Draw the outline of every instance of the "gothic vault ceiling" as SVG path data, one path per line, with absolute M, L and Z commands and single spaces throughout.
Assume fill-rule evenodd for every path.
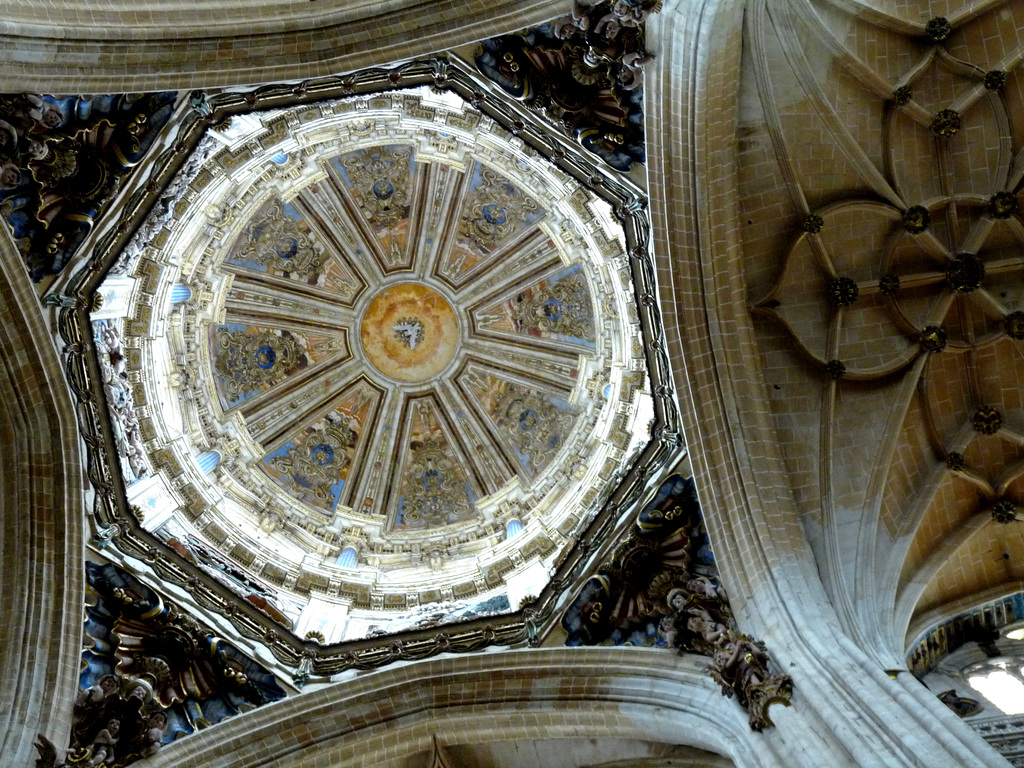
M 1019 3 L 886 3 L 870 10 L 865 3 L 815 2 L 753 3 L 749 9 L 750 48 L 744 51 L 738 134 L 739 187 L 748 294 L 778 441 L 824 577 L 857 633 L 881 623 L 887 636 L 863 642 L 910 645 L 929 624 L 969 606 L 1020 590 L 1023 541 L 1016 515 L 1023 502 L 1024 413 L 1020 396 L 1024 259 L 1020 207 L 1024 118 L 1020 39 L 1024 10 Z

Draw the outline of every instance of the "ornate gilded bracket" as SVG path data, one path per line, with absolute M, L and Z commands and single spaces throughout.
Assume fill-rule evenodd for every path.
M 788 675 L 771 673 L 769 656 L 763 643 L 739 632 L 725 590 L 721 587 L 692 480 L 674 474 L 663 483 L 654 498 L 641 509 L 628 535 L 605 564 L 584 585 L 562 618 L 568 645 L 636 645 L 672 648 L 678 653 L 695 653 L 711 658 L 707 669 L 727 697 L 735 697 L 748 713 L 751 728 L 758 731 L 773 724 L 767 711 L 772 703 L 790 704 L 792 681 Z

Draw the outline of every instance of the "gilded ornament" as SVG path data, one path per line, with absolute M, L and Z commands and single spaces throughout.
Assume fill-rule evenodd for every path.
M 241 236 L 241 245 L 231 258 L 242 261 L 254 261 L 259 264 L 271 266 L 282 272 L 309 275 L 320 268 L 320 259 L 309 234 L 303 225 L 287 216 L 280 201 L 273 201 L 264 215 L 254 221 Z
M 924 328 L 919 335 L 918 340 L 922 350 L 931 353 L 935 353 L 940 351 L 945 348 L 947 341 L 947 336 L 945 332 L 941 327 L 929 325 Z
M 992 518 L 995 522 L 1002 524 L 1007 524 L 1016 521 L 1016 506 L 1010 499 L 1001 499 L 993 505 L 991 512 Z
M 948 468 L 953 471 L 958 472 L 963 472 L 966 468 L 966 462 L 965 458 L 961 453 L 955 452 L 949 452 L 946 456 L 945 461 Z
M 305 633 L 304 640 L 308 641 L 312 641 L 322 645 L 326 643 L 325 637 L 322 632 L 315 630 Z
M 829 286 L 829 296 L 834 306 L 841 307 L 851 306 L 857 299 L 859 295 L 859 289 L 857 283 L 852 279 L 848 277 L 839 277 L 831 282 Z
M 321 424 L 297 437 L 288 452 L 270 460 L 270 466 L 277 472 L 286 490 L 299 499 L 309 497 L 317 504 L 330 508 L 334 501 L 334 486 L 346 476 L 358 437 L 355 421 L 337 411 L 328 416 Z
M 948 138 L 954 135 L 960 130 L 961 124 L 961 119 L 960 115 L 956 110 L 950 109 L 943 109 L 936 114 L 933 119 L 930 127 L 933 134 L 938 137 Z
M 998 91 L 1002 90 L 1005 86 L 1007 79 L 1007 73 L 1002 70 L 991 70 L 985 73 L 983 80 L 984 87 L 989 90 Z
M 4 204 L 2 213 L 17 234 L 14 242 L 27 260 L 34 281 L 61 271 L 93 226 L 122 179 L 143 159 L 157 132 L 171 115 L 175 94 L 79 96 L 65 97 L 28 93 L 0 96 L 0 201 Z
M 815 234 L 822 232 L 824 221 L 820 215 L 814 214 L 809 214 L 804 221 L 803 226 L 804 231 L 808 233 Z
M 355 191 L 359 206 L 368 223 L 376 229 L 390 228 L 406 216 L 409 199 L 410 167 L 412 147 L 396 145 L 367 148 L 341 156 L 341 162 Z
M 896 88 L 893 94 L 893 99 L 897 106 L 904 106 L 912 100 L 913 96 L 912 86 L 907 85 Z
M 281 380 L 285 374 L 299 364 L 300 354 L 296 341 L 290 334 L 267 331 L 252 333 L 242 330 L 229 330 L 219 326 L 215 332 L 213 357 L 214 369 L 223 379 L 224 390 L 231 401 L 237 400 L 242 394 L 261 390 Z
M 974 255 L 969 253 L 960 253 L 955 256 L 946 270 L 945 274 L 947 281 L 954 290 L 964 293 L 972 291 L 980 287 L 985 274 L 984 264 Z
M 906 231 L 912 234 L 918 234 L 926 230 L 930 224 L 930 214 L 928 210 L 922 206 L 913 206 L 903 213 L 902 222 Z
M 951 25 L 947 19 L 943 17 L 934 17 L 927 22 L 925 32 L 928 38 L 934 42 L 940 42 L 946 39 L 952 31 Z
M 989 212 L 991 216 L 997 219 L 1005 219 L 1010 217 L 1017 212 L 1019 207 L 1017 198 L 1013 193 L 1005 191 L 1001 191 L 991 197 L 989 203 Z
M 148 117 L 143 113 L 139 113 L 127 124 L 126 128 L 127 132 L 133 136 L 137 136 L 145 132 L 148 122 Z
M 900 278 L 895 274 L 890 272 L 882 275 L 878 285 L 880 292 L 887 295 L 893 295 L 899 290 L 900 284 Z
M 982 406 L 976 410 L 972 417 L 972 425 L 974 430 L 985 435 L 993 435 L 1001 428 L 1003 421 L 1001 413 L 995 408 L 991 406 Z
M 77 142 L 65 140 L 53 146 L 42 161 L 32 166 L 32 176 L 45 187 L 54 187 L 63 179 L 76 175 L 78 168 L 78 156 L 83 147 Z
M 576 410 L 560 410 L 549 400 L 536 392 L 502 382 L 490 409 L 491 416 L 509 439 L 518 456 L 524 461 L 533 475 L 543 470 L 563 445 L 571 430 L 576 417 Z
M 1024 339 L 1024 312 L 1017 311 L 1011 313 L 1005 317 L 1003 323 L 1004 329 L 1008 336 L 1013 339 L 1018 340 Z
M 577 271 L 542 288 L 519 294 L 513 304 L 513 321 L 519 329 L 537 329 L 544 332 L 592 341 L 596 337 L 587 284 L 581 271 Z
M 401 525 L 410 528 L 433 528 L 467 520 L 475 514 L 475 508 L 470 498 L 458 465 L 451 451 L 443 441 L 430 439 L 412 442 L 403 493 Z
M 825 366 L 825 370 L 827 374 L 831 379 L 838 380 L 844 377 L 846 373 L 846 365 L 836 358 L 827 362 Z
M 459 235 L 476 244 L 483 250 L 490 250 L 541 210 L 538 203 L 513 185 L 509 180 L 485 166 L 481 166 L 481 183 L 468 197 L 464 214 L 459 223 Z

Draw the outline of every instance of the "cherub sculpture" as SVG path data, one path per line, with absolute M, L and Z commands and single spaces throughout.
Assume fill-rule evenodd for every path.
M 112 762 L 115 756 L 114 750 L 117 743 L 120 730 L 120 720 L 113 718 L 108 721 L 105 728 L 101 729 L 94 738 L 92 746 L 93 750 L 88 766 L 99 766 L 108 761 Z

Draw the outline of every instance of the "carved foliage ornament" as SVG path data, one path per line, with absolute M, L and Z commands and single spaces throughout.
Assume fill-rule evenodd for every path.
M 150 473 L 147 452 L 142 440 L 141 427 L 135 408 L 133 391 L 127 375 L 127 359 L 119 329 L 108 320 L 96 324 L 98 358 L 103 378 L 103 386 L 112 424 L 118 455 L 124 459 L 135 478 L 140 479 Z
M 747 711 L 751 729 L 760 730 L 773 724 L 767 712 L 772 703 L 790 704 L 792 681 L 787 675 L 773 673 L 764 644 L 738 631 L 725 591 L 718 582 L 712 555 L 701 544 L 706 538 L 693 482 L 676 474 L 665 481 L 652 501 L 640 511 L 634 529 L 613 555 L 583 587 L 562 618 L 568 645 L 619 643 L 655 645 L 674 648 L 678 653 L 691 652 L 709 657 L 708 671 L 727 697 L 734 697 Z
M 87 563 L 87 580 L 94 603 L 87 610 L 86 633 L 91 641 L 83 654 L 82 689 L 76 699 L 71 744 L 65 751 L 40 735 L 38 768 L 79 765 L 119 768 L 155 753 L 163 743 L 230 716 L 285 697 L 271 672 L 228 643 L 205 631 L 128 572 L 115 565 Z

